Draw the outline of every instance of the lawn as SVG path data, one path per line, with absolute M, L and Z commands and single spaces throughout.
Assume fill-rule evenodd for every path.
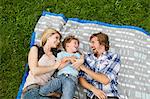
M 21 82 L 24 70 L 24 66 L 27 62 L 27 56 L 28 54 L 31 35 L 34 29 L 36 23 L 41 15 L 42 11 L 45 10 L 56 13 L 61 13 L 65 15 L 67 17 L 77 17 L 81 19 L 91 20 L 95 20 L 108 23 L 119 25 L 130 25 L 139 27 L 144 29 L 148 32 L 150 33 L 150 0 L 0 0 L 0 70 L 0 99 L 15 99 Z

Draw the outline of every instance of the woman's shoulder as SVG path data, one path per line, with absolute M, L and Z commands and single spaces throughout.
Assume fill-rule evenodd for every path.
M 33 52 L 31 53 L 36 54 L 37 52 L 38 57 L 38 61 L 45 53 L 43 49 L 43 47 L 40 47 L 36 45 L 34 45 L 30 48 L 30 52 Z
M 32 46 L 30 49 L 30 51 L 38 51 L 38 47 L 36 46 Z
M 37 45 L 33 45 L 30 49 L 34 49 L 43 50 L 43 47 L 41 47 Z
M 39 47 L 40 46 L 34 45 L 29 49 L 38 49 Z

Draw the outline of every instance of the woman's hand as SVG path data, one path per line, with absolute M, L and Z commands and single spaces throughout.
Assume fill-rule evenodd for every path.
M 71 56 L 70 59 L 70 61 L 73 65 L 74 61 L 75 63 L 77 59 L 75 56 Z
M 61 60 L 61 64 L 64 64 L 70 61 L 70 57 L 65 57 Z
M 63 68 L 67 65 L 70 60 L 70 57 L 67 57 L 63 58 L 61 61 L 60 59 L 60 64 L 58 68 L 59 70 Z

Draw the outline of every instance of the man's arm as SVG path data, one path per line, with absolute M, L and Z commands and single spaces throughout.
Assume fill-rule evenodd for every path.
M 80 69 L 86 73 L 95 80 L 101 83 L 106 85 L 111 82 L 111 80 L 115 79 L 120 69 L 120 56 L 118 54 L 114 54 L 112 59 L 110 61 L 109 59 L 109 64 L 107 65 L 107 69 L 106 67 L 103 73 L 96 73 L 90 69 L 84 66 L 85 65 L 80 66 Z
M 102 90 L 98 89 L 86 81 L 83 77 L 79 77 L 79 81 L 82 86 L 87 89 L 93 92 L 95 96 L 96 96 L 100 99 L 106 99 L 106 95 Z
M 102 83 L 106 85 L 110 82 L 109 78 L 104 74 L 100 73 L 96 73 L 93 71 L 89 69 L 83 65 L 79 67 L 81 68 L 80 69 L 86 73 L 95 80 Z

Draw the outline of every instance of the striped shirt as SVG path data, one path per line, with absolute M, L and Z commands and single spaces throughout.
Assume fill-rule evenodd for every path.
M 85 55 L 85 60 L 84 65 L 88 68 L 95 72 L 96 73 L 100 73 L 104 74 L 110 79 L 110 83 L 106 85 L 103 84 L 93 79 L 88 75 L 85 72 L 81 71 L 80 70 L 79 77 L 82 77 L 86 79 L 88 83 L 92 84 L 92 85 L 106 93 L 107 96 L 116 96 L 120 97 L 119 96 L 117 89 L 117 84 L 118 74 L 120 67 L 120 56 L 117 54 L 110 52 L 104 52 L 99 58 L 95 57 L 93 53 Z M 86 89 L 87 96 L 92 98 L 94 95 L 91 91 L 87 90 Z

